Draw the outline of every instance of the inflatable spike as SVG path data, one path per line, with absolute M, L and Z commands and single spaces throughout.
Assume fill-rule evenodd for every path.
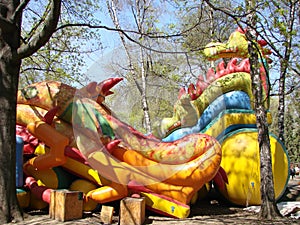
M 225 183 L 222 176 L 221 175 L 219 171 L 218 171 L 213 179 L 214 184 L 216 184 L 216 186 L 220 189 L 224 189 L 225 187 Z
M 223 181 L 227 184 L 228 184 L 228 178 L 226 173 L 224 169 L 220 166 L 218 171 L 222 177 Z

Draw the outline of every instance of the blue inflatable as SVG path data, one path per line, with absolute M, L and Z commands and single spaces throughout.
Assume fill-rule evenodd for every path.
M 23 187 L 24 182 L 23 181 L 23 149 L 24 143 L 22 137 L 18 136 L 16 136 L 16 188 Z
M 222 95 L 217 98 L 205 109 L 203 113 L 200 117 L 197 124 L 195 126 L 191 127 L 179 128 L 181 129 L 176 130 L 163 139 L 164 142 L 174 141 L 192 133 L 198 133 L 206 127 L 213 119 L 219 115 L 222 111 L 230 109 L 251 109 L 250 99 L 249 97 L 245 92 L 241 91 L 232 91 Z

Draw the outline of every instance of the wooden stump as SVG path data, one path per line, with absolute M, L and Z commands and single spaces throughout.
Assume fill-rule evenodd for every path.
M 105 224 L 111 224 L 112 222 L 114 210 L 114 207 L 102 205 L 101 214 L 100 213 L 101 222 L 103 222 Z
M 145 219 L 145 198 L 135 198 L 127 197 L 123 199 L 122 198 L 120 205 L 120 225 L 141 225 L 144 223 Z
M 49 209 L 49 214 L 50 218 L 60 221 L 66 221 L 70 220 L 81 219 L 82 218 L 83 210 L 83 193 L 78 191 L 60 190 L 55 190 L 51 192 L 51 193 Z

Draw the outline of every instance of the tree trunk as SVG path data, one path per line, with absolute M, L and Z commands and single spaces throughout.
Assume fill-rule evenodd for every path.
M 278 137 L 281 142 L 282 140 L 282 143 L 285 143 L 284 136 L 284 124 L 285 100 L 284 92 L 285 88 L 285 75 L 281 69 L 279 80 L 279 84 L 278 93 L 279 97 L 278 101 Z M 282 68 L 282 67 L 283 66 L 279 67 Z
M 285 87 L 285 72 L 284 74 L 282 70 L 283 66 L 281 62 L 281 69 L 279 81 L 279 95 L 278 112 L 278 136 L 280 141 L 282 141 L 282 143 L 285 143 L 284 136 L 284 123 L 285 105 L 285 97 L 284 93 Z
M 270 147 L 270 142 L 269 135 L 268 126 L 266 118 L 266 111 L 263 105 L 260 100 L 260 104 L 256 104 L 256 123 L 258 130 L 258 140 L 260 152 L 260 168 L 261 180 L 260 178 L 261 186 L 260 190 L 261 192 L 261 203 L 260 218 L 265 219 L 272 219 L 281 215 L 277 207 L 275 197 L 273 177 L 272 168 L 272 161 Z M 255 93 L 256 100 L 260 98 L 262 101 L 262 95 L 258 93 Z
M 259 217 L 263 219 L 272 219 L 276 217 L 281 216 L 276 204 L 274 188 L 273 176 L 272 167 L 272 160 L 271 155 L 269 134 L 267 120 L 267 115 L 266 110 L 264 106 L 264 101 L 262 93 L 262 83 L 260 77 L 260 62 L 263 59 L 259 59 L 258 49 L 256 41 L 256 33 L 255 29 L 256 27 L 255 0 L 247 0 L 246 3 L 248 12 L 248 22 L 249 26 L 246 33 L 248 40 L 248 49 L 250 57 L 250 73 L 252 81 L 252 91 L 254 98 L 254 105 L 256 116 L 256 124 L 258 131 L 258 138 L 260 157 L 260 179 L 261 185 L 260 189 L 261 193 L 261 208 L 260 212 Z
M 122 32 L 118 32 L 127 57 L 129 66 L 130 74 L 131 72 L 131 77 L 134 81 L 138 90 L 141 95 L 142 99 L 142 108 L 144 116 L 144 122 L 147 134 L 151 132 L 151 124 L 149 112 L 148 102 L 146 92 L 147 82 L 146 78 L 147 74 L 146 73 L 144 64 L 145 64 L 144 56 L 144 52 L 141 46 L 139 48 L 140 52 L 141 70 L 141 80 L 142 85 L 140 85 L 137 79 L 137 75 L 136 70 L 133 65 L 133 60 L 130 54 L 129 49 L 126 43 L 124 35 Z M 106 3 L 111 17 L 116 28 L 117 29 L 121 29 L 119 22 L 115 5 L 115 0 L 109 1 L 107 0 Z M 142 31 L 142 25 L 139 20 L 140 20 L 140 15 L 137 15 L 138 24 L 137 25 L 139 26 L 139 30 Z
M 18 80 L 21 61 L 17 56 L 17 50 L 20 45 L 20 21 L 17 17 L 16 23 L 11 26 L 1 27 L 0 52 L 0 100 L 1 104 L 0 111 L 0 177 L 0 199 L 1 203 L 0 212 L 0 224 L 12 221 L 20 221 L 24 219 L 16 197 L 16 151 L 16 136 L 15 132 L 16 126 L 15 122 L 16 120 L 16 103 Z M 11 18 L 12 15 L 15 9 L 16 4 L 8 3 L 1 5 L 1 17 L 5 19 Z
M 258 131 L 258 139 L 260 155 L 260 170 L 261 180 L 260 178 L 261 186 L 260 190 L 261 192 L 261 204 L 260 217 L 264 219 L 271 219 L 281 215 L 277 207 L 275 197 L 273 177 L 272 166 L 272 160 L 271 155 L 269 134 L 267 120 L 267 115 L 266 110 L 264 106 L 264 101 L 262 93 L 262 86 L 260 77 L 259 62 L 258 58 L 257 49 L 253 43 L 253 41 L 249 41 L 249 47 L 251 71 L 250 70 L 252 81 L 252 90 L 254 98 L 254 104 L 256 116 L 256 124 Z
M 290 14 L 289 12 L 290 17 L 287 23 L 286 42 L 283 59 L 282 57 L 280 60 L 280 68 L 279 89 L 279 94 L 278 115 L 278 128 L 279 132 L 278 136 L 281 141 L 285 144 L 284 132 L 285 128 L 284 121 L 285 123 L 285 81 L 288 68 L 288 62 L 290 61 L 293 38 L 294 24 L 294 23 L 296 11 L 296 3 L 294 4 L 290 4 Z
M 141 96 L 142 94 L 142 107 L 144 115 L 144 122 L 146 130 L 146 133 L 151 133 L 151 122 L 149 112 L 148 102 L 147 97 L 147 74 L 148 68 L 145 67 L 145 58 L 144 53 L 142 47 L 140 47 L 140 51 L 141 67 L 141 73 L 142 87 L 142 91 Z
M 0 100 L 1 104 L 0 111 L 0 127 L 1 131 L 0 142 L 0 196 L 1 203 L 0 212 L 0 222 L 4 223 L 8 222 L 12 219 L 18 221 L 23 217 L 16 197 L 16 170 L 15 172 L 16 161 L 15 157 L 16 153 L 16 137 L 15 133 L 16 109 L 16 101 L 18 81 L 18 70 L 20 67 L 20 62 L 12 62 L 9 56 L 8 57 L 9 51 L 6 51 L 5 56 L 0 55 L 0 80 L 2 81 L 0 84 Z
M 22 13 L 29 1 L 10 0 L 0 1 L 0 100 L 1 104 L 0 111 L 0 194 L 0 224 L 12 221 L 18 221 L 23 220 L 22 212 L 19 206 L 16 194 L 16 111 L 17 93 L 20 67 L 22 58 L 27 57 L 31 55 L 48 42 L 51 36 L 56 29 L 60 14 L 61 0 L 51 0 L 51 8 L 42 26 L 29 42 L 20 45 L 21 35 L 21 23 Z

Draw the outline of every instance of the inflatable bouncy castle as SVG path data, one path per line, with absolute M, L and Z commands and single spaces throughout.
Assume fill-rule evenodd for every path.
M 191 202 L 197 197 L 197 193 L 209 183 L 213 182 L 223 196 L 232 203 L 240 205 L 260 205 L 260 184 L 259 151 L 257 139 L 256 118 L 253 109 L 253 101 L 248 53 L 244 45 L 246 40 L 243 31 L 237 29 L 226 43 L 209 44 L 205 52 L 208 59 L 232 58 L 226 66 L 222 61 L 215 70 L 210 69 L 204 80 L 200 77 L 195 85 L 191 83 L 187 90 L 181 88 L 178 100 L 175 105 L 173 117 L 163 119 L 155 128 L 153 135 L 146 136 L 129 125 L 119 120 L 105 104 L 105 97 L 112 94 L 111 88 L 121 81 L 121 78 L 110 78 L 99 83 L 93 82 L 80 89 L 55 81 L 46 81 L 33 84 L 19 90 L 17 102 L 17 135 L 23 137 L 24 147 L 24 162 L 23 166 L 25 182 L 22 194 L 18 195 L 22 206 L 40 209 L 46 207 L 50 200 L 50 192 L 54 189 L 78 190 L 84 193 L 84 211 L 94 211 L 99 204 L 120 200 L 125 197 L 136 194 L 145 197 L 147 208 L 164 215 L 183 219 L 189 215 Z M 281 196 L 288 182 L 289 160 L 284 147 L 274 135 L 270 134 L 275 190 L 276 199 Z M 264 89 L 265 105 L 268 109 L 268 81 L 266 61 L 262 61 L 261 76 Z M 271 114 L 268 114 L 268 123 L 272 122 Z M 263 43 L 260 43 L 262 52 L 266 53 L 263 48 Z

